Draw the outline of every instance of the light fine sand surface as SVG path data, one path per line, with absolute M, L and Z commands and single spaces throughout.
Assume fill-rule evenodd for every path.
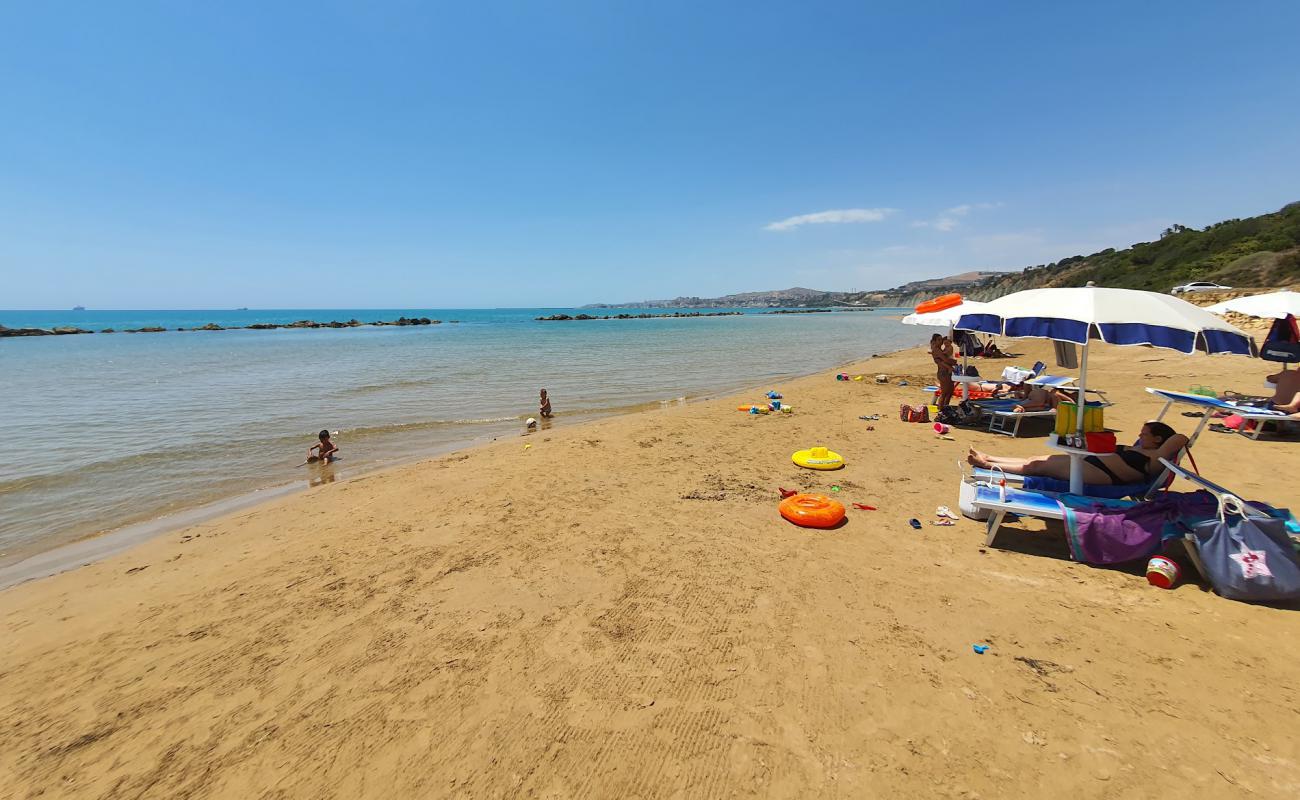
M 995 549 L 985 549 L 982 523 L 930 526 L 937 505 L 957 506 L 958 462 L 970 445 L 996 453 L 1041 454 L 1045 442 L 957 429 L 951 441 L 897 419 L 899 402 L 916 402 L 933 366 L 916 348 L 845 367 L 867 381 L 835 382 L 832 371 L 731 397 L 550 430 L 316 489 L 162 537 L 109 560 L 0 592 L 0 798 L 858 797 L 1289 798 L 1300 796 L 1300 610 L 1232 603 L 1191 582 L 1165 592 L 1147 584 L 1140 568 L 1095 569 L 1071 561 L 1058 524 L 1010 523 Z M 1263 392 L 1263 361 L 1098 346 L 1089 377 L 1117 403 L 1106 415 L 1125 442 L 1160 409 L 1143 386 Z M 1300 441 L 1257 441 L 1206 431 L 1194 451 L 1201 472 L 1253 499 L 1295 505 Z M 777 516 L 778 487 L 821 490 L 880 510 L 853 510 L 836 531 L 800 530 Z M 799 470 L 790 453 L 815 444 L 829 445 L 849 462 L 837 473 Z M 795 413 L 753 417 L 735 408 L 779 388 Z M 1051 356 L 1043 343 L 1015 342 L 1016 361 L 980 363 L 986 372 Z M 870 382 L 876 372 L 913 381 L 909 388 Z M 1197 420 L 1174 415 L 1175 426 L 1188 433 Z

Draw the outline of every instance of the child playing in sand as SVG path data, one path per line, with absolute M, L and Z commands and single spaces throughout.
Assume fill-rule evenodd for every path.
M 319 442 L 308 449 L 307 463 L 321 462 L 326 463 L 334 461 L 337 457 L 339 450 L 337 446 L 331 441 L 329 430 L 321 430 L 318 435 Z
M 544 388 L 540 390 L 539 401 L 539 413 L 542 418 L 549 418 L 552 416 L 552 408 L 550 399 L 549 399 L 547 390 Z

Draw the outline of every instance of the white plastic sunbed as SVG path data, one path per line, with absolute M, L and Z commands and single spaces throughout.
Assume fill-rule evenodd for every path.
M 1191 405 L 1201 408 L 1205 413 L 1197 429 L 1198 433 L 1211 419 L 1210 411 L 1223 411 L 1239 416 L 1244 420 L 1257 422 L 1253 431 L 1247 431 L 1244 424 L 1238 428 L 1236 432 L 1253 440 L 1257 440 L 1263 432 L 1266 423 L 1300 423 L 1300 419 L 1291 418 L 1285 412 L 1262 408 L 1242 405 L 1221 399 L 1183 392 L 1147 387 L 1146 391 L 1167 401 L 1156 421 L 1161 421 L 1175 404 Z
M 992 547 L 1002 523 L 1008 513 L 1045 519 L 1064 520 L 1064 515 L 1054 493 L 1027 490 L 1010 486 L 1002 490 L 998 486 L 976 485 L 976 494 L 972 504 L 976 509 L 990 512 L 987 522 L 986 547 Z

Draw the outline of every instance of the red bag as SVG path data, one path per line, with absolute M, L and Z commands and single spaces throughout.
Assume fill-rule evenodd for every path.
M 921 423 L 925 423 L 929 421 L 929 416 L 928 407 L 924 406 L 913 406 L 906 404 L 900 404 L 900 419 L 905 422 Z

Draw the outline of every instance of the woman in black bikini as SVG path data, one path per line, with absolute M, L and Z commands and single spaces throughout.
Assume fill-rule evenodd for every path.
M 1102 485 L 1115 485 L 1148 482 L 1161 471 L 1160 458 L 1173 459 L 1188 443 L 1187 437 L 1177 433 L 1169 426 L 1159 422 L 1148 422 L 1142 428 L 1137 445 L 1130 447 L 1120 446 L 1115 453 L 1091 455 L 1084 459 L 1083 479 L 1085 484 Z M 1007 473 L 1069 480 L 1071 457 L 1065 453 L 1028 458 L 990 456 L 971 448 L 967 461 L 976 467 L 1001 469 Z

